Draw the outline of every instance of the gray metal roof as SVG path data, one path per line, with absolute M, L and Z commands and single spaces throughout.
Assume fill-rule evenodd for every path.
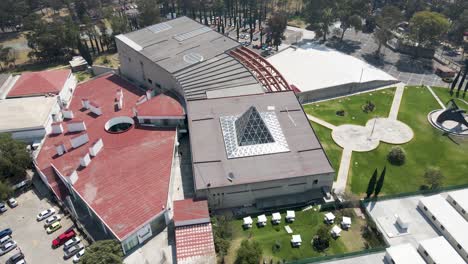
M 297 99 L 294 92 L 285 92 L 202 100 L 188 101 L 187 105 L 189 116 L 189 127 L 196 189 L 205 189 L 209 183 L 211 188 L 291 178 L 312 175 L 316 175 L 334 172 Z M 290 151 L 280 153 L 228 159 L 220 123 L 220 117 L 226 116 L 239 115 L 245 112 L 252 105 L 260 112 L 275 112 Z
M 208 60 L 227 51 L 240 45 L 239 43 L 187 17 L 181 17 L 176 19 L 154 25 L 127 34 L 116 36 L 122 41 L 136 50 L 171 73 L 184 69 L 192 65 L 197 62 L 186 58 L 201 58 L 204 60 Z

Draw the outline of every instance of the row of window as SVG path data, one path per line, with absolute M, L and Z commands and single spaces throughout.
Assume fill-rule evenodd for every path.
M 455 205 L 456 207 L 457 203 L 455 200 L 454 200 L 452 201 L 453 205 Z M 462 214 L 466 214 L 466 213 L 465 209 L 463 209 L 461 210 Z

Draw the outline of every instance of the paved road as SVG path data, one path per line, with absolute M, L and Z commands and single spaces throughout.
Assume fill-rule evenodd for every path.
M 335 42 L 327 44 L 329 46 L 363 60 L 383 70 L 396 78 L 402 82 L 411 85 L 418 85 L 441 86 L 446 87 L 447 83 L 443 82 L 434 72 L 433 67 L 437 66 L 438 63 L 428 59 L 414 59 L 410 56 L 398 53 L 393 51 L 387 47 L 383 46 L 381 51 L 384 56 L 383 61 L 376 60 L 372 54 L 377 50 L 378 46 L 372 35 L 360 32 L 357 33 L 353 30 L 349 30 L 345 33 L 345 37 L 343 43 Z

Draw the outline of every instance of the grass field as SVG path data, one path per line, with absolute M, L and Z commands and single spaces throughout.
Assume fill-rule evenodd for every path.
M 450 99 L 458 99 L 456 98 L 466 101 L 468 101 L 468 96 L 465 96 L 465 98 L 463 98 L 463 92 L 458 96 L 460 97 L 456 97 L 456 93 L 455 93 L 452 95 L 451 96 L 449 92 L 450 90 L 449 88 L 439 87 L 432 87 L 433 90 L 445 105 Z M 468 104 L 465 104 L 459 100 L 455 100 L 458 106 L 464 109 L 466 109 L 468 108 Z
M 285 223 L 284 218 L 286 214 L 282 214 L 282 223 L 278 225 L 271 225 L 271 215 L 266 215 L 269 221 L 266 227 L 259 228 L 255 225 L 250 229 L 244 230 L 242 227 L 242 219 L 232 221 L 233 233 L 233 240 L 227 257 L 226 258 L 226 263 L 234 263 L 235 259 L 235 253 L 242 240 L 247 239 L 253 239 L 260 243 L 263 250 L 263 258 L 268 264 L 270 260 L 295 260 L 325 255 L 329 255 L 362 250 L 365 242 L 361 235 L 361 227 L 365 225 L 365 220 L 355 216 L 353 211 L 348 209 L 344 215 L 352 217 L 352 228 L 348 231 L 343 231 L 341 237 L 336 240 L 332 240 L 330 247 L 325 252 L 319 253 L 313 249 L 311 242 L 318 229 L 324 224 L 323 221 L 324 213 L 312 210 L 306 211 L 296 211 L 296 221 L 292 223 Z M 293 231 L 293 234 L 300 234 L 302 239 L 302 245 L 298 248 L 293 248 L 290 242 L 292 234 L 287 234 L 284 228 L 285 225 L 289 225 Z M 274 253 L 272 249 L 276 242 L 281 245 L 280 250 Z M 340 213 L 334 213 L 337 217 L 335 223 L 341 222 Z M 256 217 L 253 222 L 256 223 Z
M 344 124 L 348 124 L 365 125 L 368 120 L 376 116 L 383 117 L 387 117 L 392 104 L 395 91 L 395 87 L 387 89 L 340 98 L 311 104 L 304 105 L 304 110 L 309 114 L 324 120 L 336 126 Z M 367 101 L 371 101 L 375 106 L 374 112 L 366 113 L 362 110 Z M 340 110 L 345 110 L 345 116 L 339 116 L 335 113 Z
M 329 129 L 322 126 L 313 122 L 311 122 L 312 125 L 315 132 L 325 151 L 331 163 L 333 168 L 336 172 L 335 177 L 335 181 L 336 179 L 337 173 L 339 168 L 342 154 L 342 148 L 335 144 L 332 138 L 331 137 L 331 132 Z
M 382 193 L 393 194 L 418 190 L 425 183 L 423 177 L 425 169 L 430 166 L 438 166 L 445 176 L 444 185 L 456 185 L 468 183 L 466 173 L 468 166 L 466 154 L 468 153 L 468 141 L 459 138 L 443 136 L 442 132 L 432 127 L 427 120 L 427 114 L 434 109 L 440 109 L 439 105 L 432 95 L 426 88 L 414 87 L 406 87 L 399 111 L 398 119 L 404 122 L 412 128 L 415 135 L 414 139 L 408 143 L 401 146 L 406 151 L 406 163 L 400 167 L 387 164 L 386 157 L 392 146 L 387 144 L 380 144 L 378 148 L 372 151 L 364 153 L 353 152 L 348 183 L 354 193 L 361 194 L 365 192 L 369 180 L 375 168 L 381 170 L 387 165 L 385 182 Z

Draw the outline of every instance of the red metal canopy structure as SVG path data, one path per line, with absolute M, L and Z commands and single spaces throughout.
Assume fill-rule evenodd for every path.
M 275 69 L 269 62 L 259 55 L 253 51 L 245 47 L 241 47 L 230 51 L 229 54 L 238 60 L 244 65 L 251 70 L 256 77 L 269 92 L 287 91 L 292 89 L 278 70 Z

